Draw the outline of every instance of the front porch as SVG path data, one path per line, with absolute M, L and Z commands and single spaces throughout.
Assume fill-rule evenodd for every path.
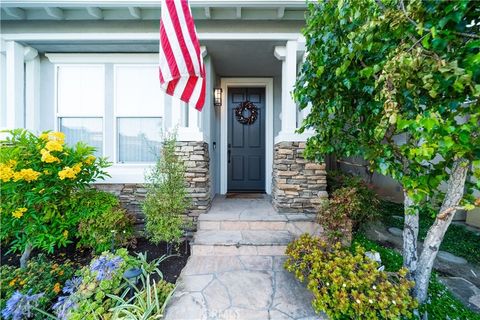
M 178 286 L 166 310 L 165 318 L 174 320 L 215 319 L 243 320 L 248 319 L 325 319 L 324 315 L 316 315 L 311 305 L 312 296 L 303 285 L 284 269 L 286 244 L 300 234 L 306 232 L 319 235 L 321 228 L 314 222 L 315 216 L 311 214 L 282 214 L 275 211 L 267 195 L 254 197 L 253 199 L 234 199 L 216 195 L 209 213 L 199 215 L 199 229 L 196 233 L 192 245 L 192 254 L 178 281 Z

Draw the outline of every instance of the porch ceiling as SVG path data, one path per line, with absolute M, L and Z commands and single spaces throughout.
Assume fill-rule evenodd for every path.
M 281 61 L 275 58 L 274 51 L 275 46 L 285 45 L 285 41 L 274 41 L 244 40 L 240 41 L 210 40 L 201 41 L 201 45 L 206 47 L 208 54 L 212 59 L 215 69 L 217 75 L 223 77 L 268 77 L 281 75 Z M 95 41 L 69 41 L 43 42 L 45 41 L 30 42 L 27 44 L 33 47 L 41 53 L 49 52 L 53 53 L 57 52 L 62 53 L 98 53 L 102 52 L 107 53 L 158 53 L 159 45 L 158 41 L 137 41 L 132 43 L 131 41 L 115 41 L 106 43 Z
M 211 41 L 203 41 L 202 44 L 206 46 L 208 54 L 212 57 L 212 61 L 217 75 L 224 77 L 264 77 L 281 75 L 282 67 L 281 61 L 274 57 L 274 46 L 285 45 L 285 41 Z

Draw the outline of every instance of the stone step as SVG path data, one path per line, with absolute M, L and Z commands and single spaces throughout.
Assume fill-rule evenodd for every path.
M 237 214 L 204 214 L 199 216 L 198 223 L 198 229 L 201 231 L 209 230 L 230 231 L 255 230 L 276 231 L 288 231 L 297 236 L 304 233 L 309 233 L 313 235 L 319 235 L 322 231 L 320 226 L 315 221 L 315 215 L 297 214 L 253 215 Z
M 287 246 L 296 236 L 290 232 L 285 230 L 241 230 L 198 230 L 194 237 L 192 245 L 192 255 L 197 256 L 255 255 L 269 255 L 271 256 L 284 255 Z

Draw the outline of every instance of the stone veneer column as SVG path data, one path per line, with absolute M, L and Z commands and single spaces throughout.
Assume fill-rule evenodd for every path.
M 177 142 L 177 154 L 184 160 L 186 171 L 187 190 L 192 203 L 191 207 L 189 209 L 188 215 L 195 224 L 199 214 L 207 212 L 211 206 L 211 188 L 209 164 L 210 164 L 208 145 L 206 142 L 200 141 L 183 141 L 181 142 Z
M 325 164 L 314 163 L 304 159 L 303 154 L 305 147 L 305 142 L 292 142 L 280 142 L 275 145 L 272 184 L 272 202 L 275 209 L 280 212 L 309 212 L 313 213 L 318 211 L 319 206 L 328 196 L 326 189 L 327 184 L 326 177 Z

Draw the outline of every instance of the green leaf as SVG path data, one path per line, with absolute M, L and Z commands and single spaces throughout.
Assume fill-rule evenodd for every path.
M 470 139 L 470 134 L 467 132 L 464 131 L 460 132 L 459 136 L 459 140 L 463 143 L 465 144 L 469 143 Z
M 430 118 L 427 118 L 423 120 L 423 124 L 427 131 L 428 132 L 430 132 L 436 124 L 438 122 L 434 119 Z
M 430 38 L 430 34 L 426 34 L 428 35 L 424 36 L 421 42 L 423 47 L 426 47 L 424 48 L 428 49 L 430 48 L 430 44 L 429 42 Z

